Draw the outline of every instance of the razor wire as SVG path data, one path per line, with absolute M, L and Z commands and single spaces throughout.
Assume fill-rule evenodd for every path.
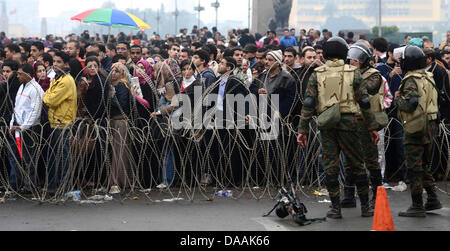
M 87 196 L 108 192 L 115 185 L 122 191 L 121 200 L 140 194 L 150 201 L 155 201 L 159 193 L 143 193 L 142 191 L 163 192 L 175 199 L 183 196 L 192 201 L 196 199 L 209 199 L 214 196 L 214 191 L 232 189 L 236 191 L 235 198 L 242 198 L 246 192 L 258 200 L 268 196 L 272 198 L 276 197 L 276 188 L 288 185 L 292 180 L 300 192 L 304 186 L 319 188 L 323 186 L 324 172 L 321 162 L 321 149 L 320 132 L 314 122 L 310 125 L 308 147 L 303 149 L 298 146 L 297 141 L 298 132 L 286 118 L 280 118 L 280 130 L 278 138 L 274 140 L 263 140 L 261 135 L 267 131 L 261 128 L 251 129 L 239 129 L 236 125 L 232 128 L 207 130 L 191 128 L 178 130 L 174 129 L 170 117 L 152 117 L 148 119 L 140 117 L 137 108 L 140 104 L 133 97 L 129 99 L 130 114 L 126 114 L 121 108 L 122 119 L 114 120 L 109 113 L 112 103 L 116 101 L 114 96 L 104 100 L 105 88 L 102 86 L 102 96 L 97 102 L 105 104 L 105 114 L 101 114 L 102 119 L 94 119 L 89 111 L 62 129 L 63 135 L 51 130 L 49 121 L 43 121 L 32 130 L 26 132 L 28 141 L 24 141 L 23 149 L 27 159 L 21 159 L 17 153 L 17 146 L 13 144 L 9 130 L 10 119 L 1 116 L 0 121 L 0 151 L 2 158 L 0 178 L 0 186 L 26 200 L 34 200 L 44 203 L 58 203 L 70 191 L 79 190 Z M 435 139 L 436 151 L 441 155 L 444 148 L 450 151 L 449 136 L 449 124 L 440 123 L 440 136 Z M 22 178 L 23 185 L 27 185 L 31 194 L 22 194 L 21 189 L 12 189 L 9 178 L 11 173 L 9 168 L 11 161 L 17 165 L 16 171 Z M 150 109 L 140 106 L 150 114 L 156 110 L 157 102 L 161 97 L 154 82 L 147 76 L 147 84 L 151 89 L 153 100 Z M 168 170 L 169 155 L 172 155 L 174 181 L 166 189 L 158 190 L 157 186 L 163 183 Z M 197 108 L 202 108 L 204 100 L 220 83 L 220 79 L 204 91 L 200 100 L 191 100 Z M 57 188 L 50 188 L 49 176 L 51 172 L 62 173 Z M 100 73 L 92 78 L 98 83 L 114 88 L 111 84 L 111 74 L 101 83 Z M 63 167 L 64 144 L 69 142 L 68 167 Z M 450 163 L 447 155 L 447 168 L 444 172 L 444 179 L 449 180 Z M 0 112 L 12 101 L 6 98 L 0 102 Z M 392 137 L 387 126 L 386 131 L 386 149 Z M 295 101 L 303 102 L 301 95 L 302 90 L 297 90 Z M 171 84 L 180 86 L 180 83 L 174 75 Z M 306 76 L 294 76 L 301 84 Z M 242 79 L 241 82 L 247 92 L 251 93 L 249 88 Z M 192 122 L 193 118 L 182 118 L 186 122 Z M 48 115 L 48 108 L 44 107 L 42 112 Z M 85 107 L 84 101 L 77 97 L 82 106 Z M 395 119 L 391 119 L 390 123 L 401 123 Z M 272 118 L 262 117 L 253 122 Z M 78 79 L 86 68 L 73 79 Z M 3 85 L 8 86 L 8 81 L 4 81 Z M 75 96 L 77 90 L 71 90 Z M 255 99 L 253 105 L 258 106 Z M 8 97 L 8 87 L 5 96 Z M 80 79 L 76 84 L 80 86 Z

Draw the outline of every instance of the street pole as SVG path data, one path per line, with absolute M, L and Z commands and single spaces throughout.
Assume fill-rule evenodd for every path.
M 248 27 L 250 31 L 251 21 L 251 0 L 248 0 Z
M 217 2 L 212 3 L 211 6 L 216 9 L 216 27 L 218 30 L 218 10 L 220 6 L 220 4 L 218 0 L 215 1 Z
M 111 26 L 112 28 L 111 24 L 108 28 L 108 32 L 107 45 L 110 41 L 111 31 Z
M 175 17 L 175 34 L 174 32 L 175 36 L 178 32 L 178 21 L 179 11 L 177 5 L 178 7 L 177 2 L 177 0 L 175 0 L 175 12 L 173 12 L 173 14 Z
M 200 1 L 201 0 L 199 0 L 198 7 L 195 7 L 194 10 L 198 12 L 198 28 L 200 28 L 200 15 L 201 11 L 204 11 L 205 9 L 205 8 L 201 6 Z
M 382 37 L 382 26 L 381 28 L 382 22 L 382 2 L 383 1 L 379 0 L 379 17 L 378 32 L 378 36 L 381 37 Z
M 156 18 L 157 22 L 157 33 L 159 34 L 160 33 L 159 30 L 161 17 L 160 14 L 160 9 L 158 9 Z

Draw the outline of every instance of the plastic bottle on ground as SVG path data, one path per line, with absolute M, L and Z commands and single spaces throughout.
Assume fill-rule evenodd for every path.
M 231 197 L 233 196 L 233 192 L 230 190 L 223 190 L 216 192 L 215 196 L 216 195 L 218 197 Z

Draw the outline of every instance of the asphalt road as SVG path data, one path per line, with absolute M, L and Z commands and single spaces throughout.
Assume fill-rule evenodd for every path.
M 185 200 L 170 202 L 155 202 L 155 200 L 172 199 L 172 195 L 166 192 L 152 192 L 151 196 L 152 202 L 142 195 L 139 200 L 124 200 L 116 196 L 113 201 L 98 205 L 88 204 L 81 205 L 70 201 L 59 205 L 43 204 L 18 199 L 14 201 L 8 200 L 0 205 L 0 231 L 22 231 L 26 230 L 35 231 L 90 231 L 94 230 L 115 231 L 231 231 L 371 231 L 373 218 L 360 218 L 360 209 L 343 209 L 344 220 L 329 220 L 303 227 L 297 225 L 289 219 L 279 219 L 274 215 L 267 218 L 260 217 L 272 208 L 276 202 L 268 197 L 260 200 L 250 199 L 250 195 L 244 194 L 239 199 L 225 198 L 217 198 L 212 201 L 206 201 L 204 196 L 196 196 L 193 201 Z M 409 192 L 395 192 L 388 190 L 388 195 L 396 231 L 450 231 L 450 195 L 443 193 L 450 190 L 450 183 L 439 183 L 439 196 L 445 208 L 428 214 L 425 219 L 402 218 L 398 216 L 398 212 L 411 206 Z M 308 218 L 324 217 L 330 204 L 318 202 L 330 198 L 314 196 L 313 191 L 305 190 L 301 197 L 309 210 Z

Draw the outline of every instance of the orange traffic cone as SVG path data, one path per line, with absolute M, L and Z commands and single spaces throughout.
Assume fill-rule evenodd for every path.
M 372 231 L 395 231 L 393 220 L 386 191 L 386 190 L 384 186 L 380 186 L 377 191 L 377 195 L 375 208 L 375 212 Z

